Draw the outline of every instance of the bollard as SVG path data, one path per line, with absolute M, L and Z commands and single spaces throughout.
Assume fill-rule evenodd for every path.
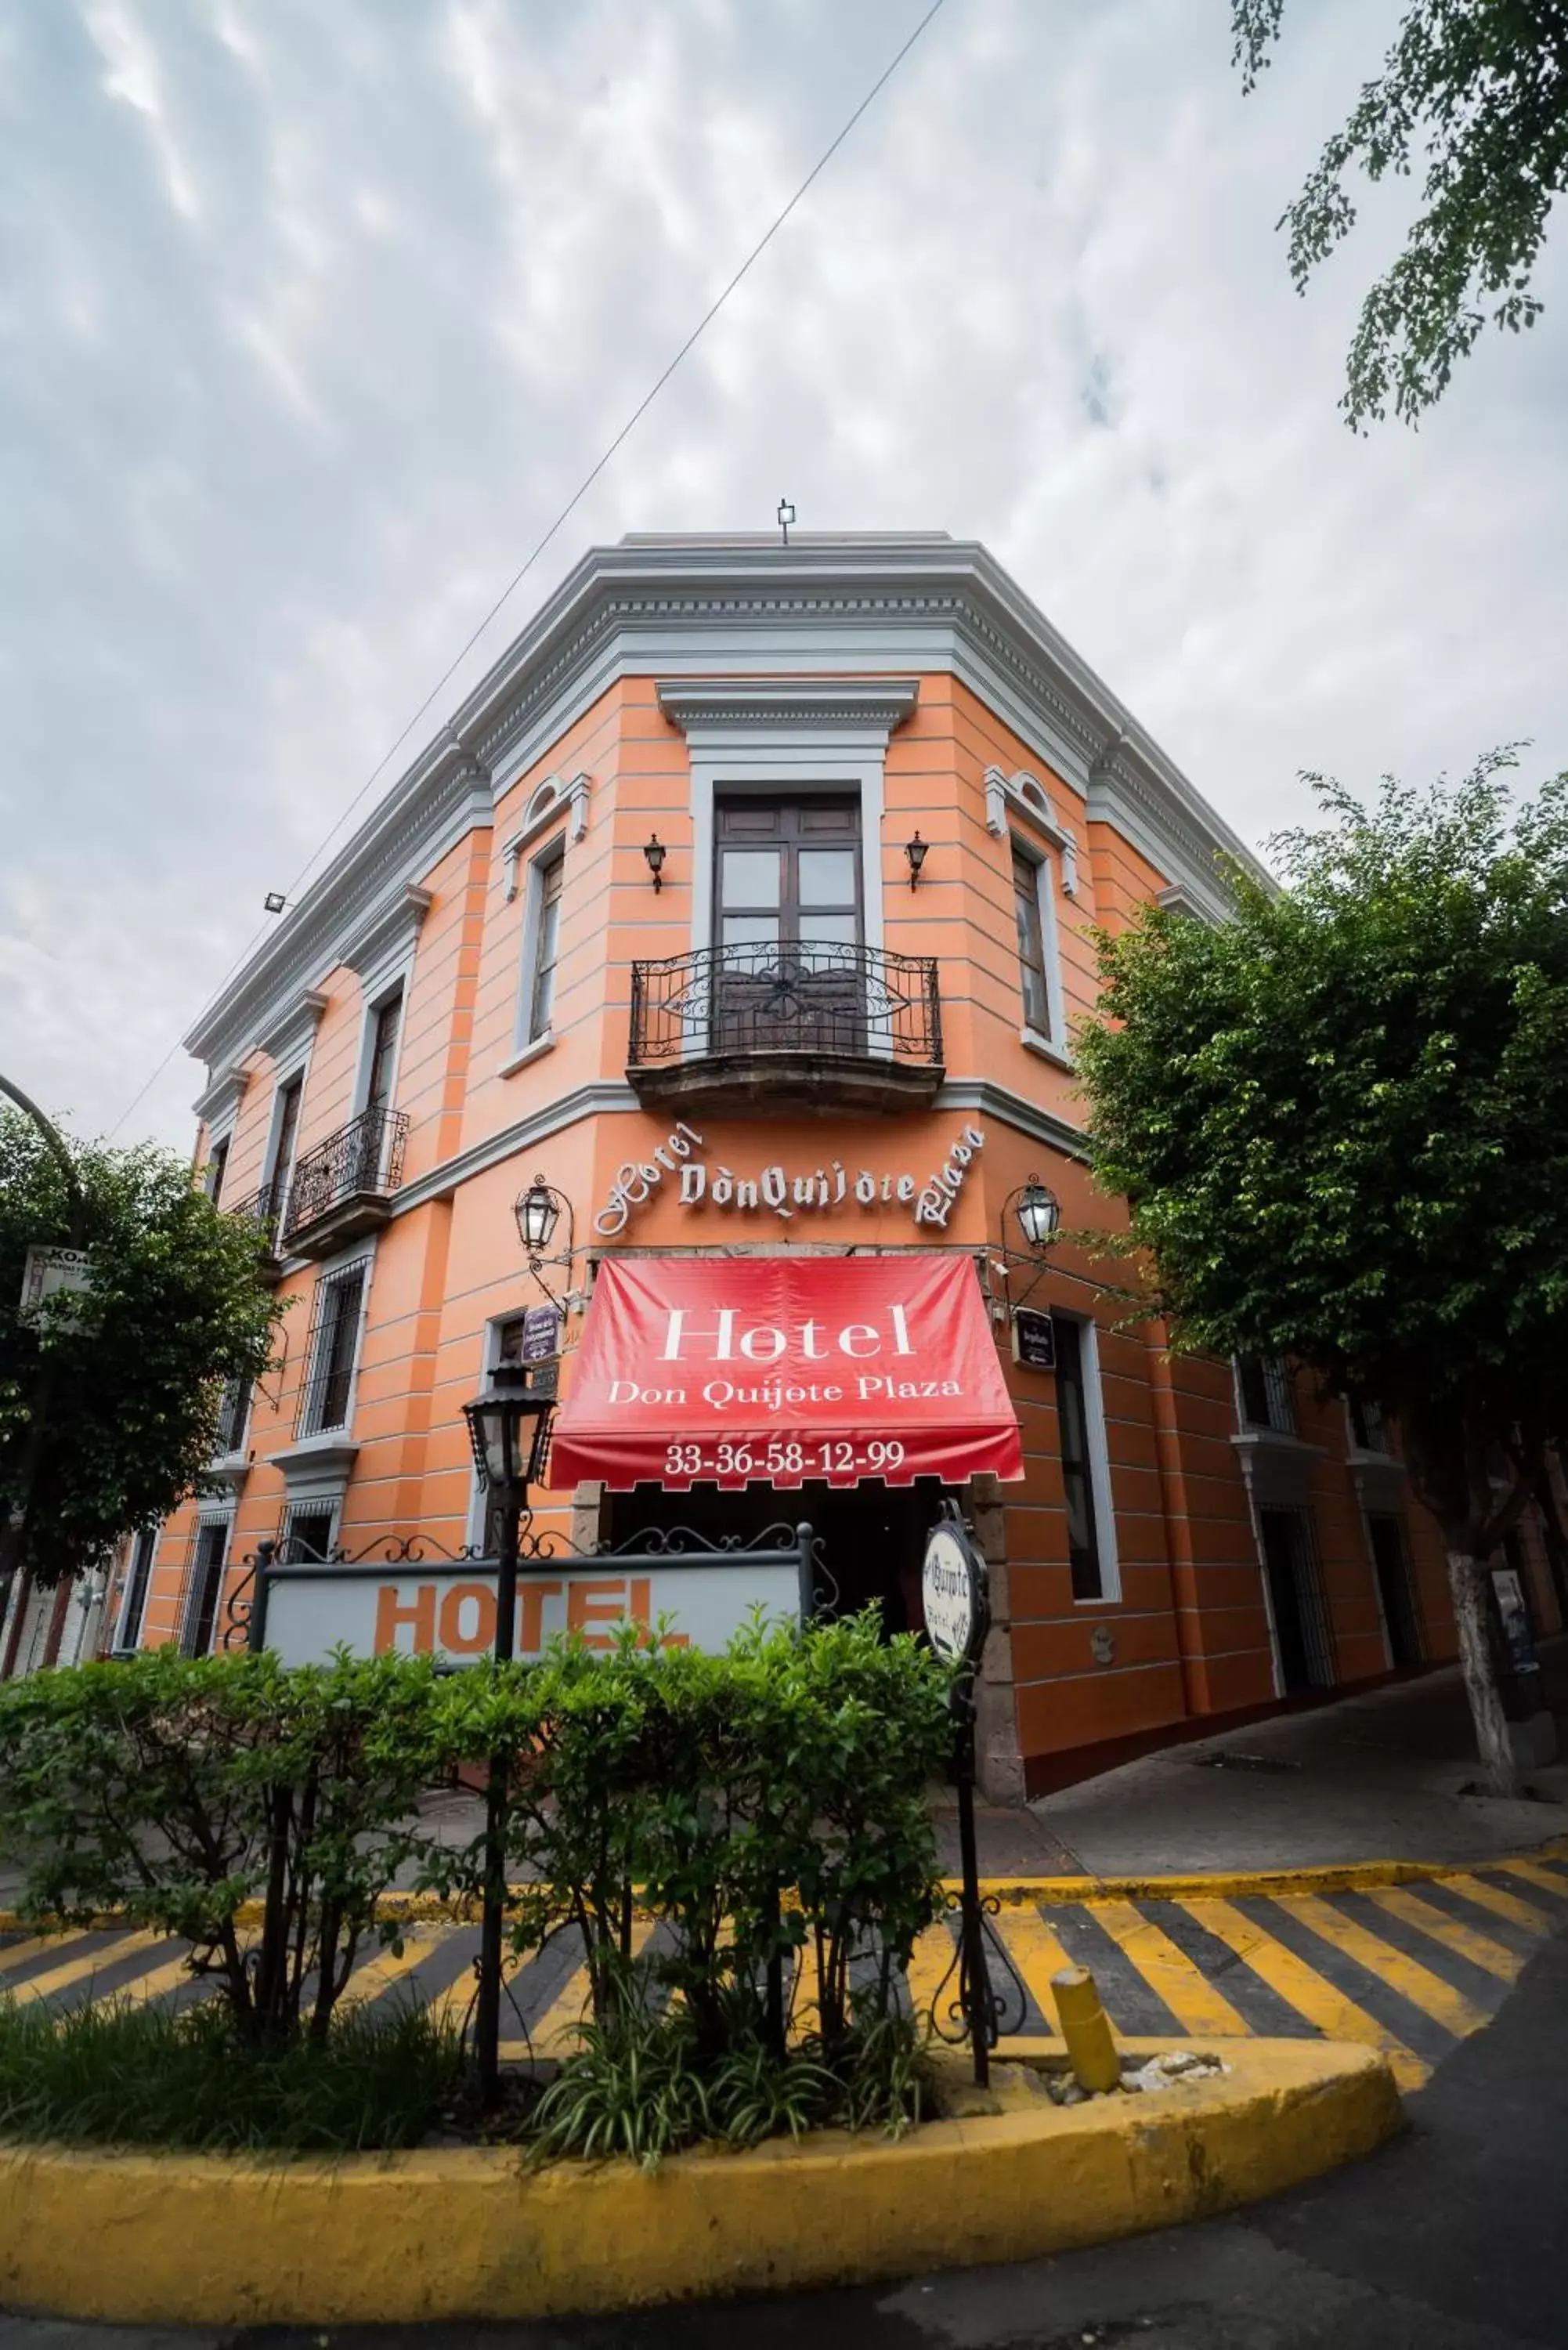
M 1118 2087 L 1121 2076 L 1120 2061 L 1092 1973 L 1083 1967 L 1071 1967 L 1052 1976 L 1052 1989 L 1072 2072 L 1085 2092 L 1101 2092 Z

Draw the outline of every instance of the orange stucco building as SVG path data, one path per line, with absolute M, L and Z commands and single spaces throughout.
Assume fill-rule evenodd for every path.
M 279 1536 L 301 1560 L 413 1534 L 454 1551 L 484 1533 L 461 1407 L 543 1299 L 523 1263 L 514 1201 L 539 1176 L 569 1202 L 576 1258 L 545 1276 L 568 1300 L 559 1379 L 566 1397 L 598 1266 L 609 1255 L 957 1253 L 970 1259 L 1023 1433 L 1023 1479 L 976 1478 L 959 1494 L 991 1562 L 994 1625 L 983 1665 L 982 1771 L 992 1794 L 1015 1799 L 1189 1725 L 1452 1654 L 1440 1550 L 1381 1430 L 1272 1365 L 1167 1359 L 1158 1326 L 1130 1326 L 1073 1245 L 1032 1253 L 1016 1224 L 1015 1194 L 1038 1175 L 1074 1229 L 1116 1219 L 1088 1181 L 1070 1036 L 1094 1002 L 1093 925 L 1117 926 L 1150 897 L 1222 919 L 1215 851 L 1248 852 L 982 548 L 936 535 L 636 539 L 590 552 L 191 1033 L 208 1074 L 197 1152 L 222 1205 L 264 1222 L 287 1301 L 280 1368 L 228 1406 L 212 1492 L 132 1548 L 110 1610 L 115 1644 L 222 1641 L 247 1554 Z M 890 1624 L 910 1617 L 910 1555 L 938 1490 L 866 1479 L 841 1490 L 805 1482 L 783 1513 L 816 1523 L 841 1601 L 880 1599 Z M 607 1492 L 591 1478 L 542 1498 L 582 1544 L 687 1517 L 745 1531 L 782 1513 L 764 1475 L 740 1492 Z M 1013 1361 L 1014 1306 L 1050 1315 L 1055 1369 Z M 1528 1558 L 1541 1629 L 1559 1624 L 1549 1577 Z

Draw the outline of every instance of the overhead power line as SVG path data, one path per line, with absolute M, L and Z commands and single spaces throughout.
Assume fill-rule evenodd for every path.
M 934 0 L 700 319 L 530 551 L 282 895 L 292 904 L 314 868 L 571 515 L 945 5 L 945 0 Z M 181 1045 L 177 1038 L 110 1130 L 110 1139 L 119 1132 L 161 1077 Z M 265 924 L 251 938 L 212 993 L 216 997 L 244 965 L 268 930 Z

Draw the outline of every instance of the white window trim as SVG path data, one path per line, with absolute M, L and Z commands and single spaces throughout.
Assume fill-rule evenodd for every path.
M 400 1002 L 400 1020 L 385 1106 L 389 1113 L 396 1108 L 408 1024 L 410 989 L 413 967 L 411 954 L 404 966 L 383 982 L 373 993 L 363 1000 L 359 1054 L 354 1090 L 352 1118 L 361 1117 L 367 1109 L 376 1031 L 380 1013 L 394 998 Z
M 215 1450 L 212 1459 L 213 1463 L 232 1462 L 247 1456 L 255 1391 L 257 1382 L 254 1378 L 248 1383 L 244 1417 L 241 1425 L 238 1442 L 231 1447 Z
M 1009 827 L 1010 857 L 1020 856 L 1033 868 L 1042 946 L 1042 957 L 1052 1035 L 1043 1036 L 1023 1019 L 1019 1036 L 1028 1048 L 1070 1070 L 1074 1065 L 1065 1046 L 1065 1014 L 1057 926 L 1054 908 L 1055 875 L 1053 854 L 1029 837 Z
M 1098 1347 L 1098 1326 L 1093 1317 L 1064 1312 L 1059 1317 L 1075 1323 L 1079 1330 L 1091 1488 L 1095 1505 L 1096 1531 L 1102 1586 L 1098 1596 L 1073 1600 L 1075 1608 L 1096 1608 L 1120 1604 L 1123 1596 Z
M 192 1530 L 179 1625 L 178 1646 L 182 1653 L 186 1650 L 188 1634 L 192 1627 L 198 1591 L 196 1572 L 203 1531 L 211 1525 L 222 1524 L 224 1528 L 223 1564 L 216 1596 L 212 1630 L 206 1648 L 200 1655 L 215 1654 L 223 1608 L 223 1586 L 230 1563 L 228 1555 L 232 1544 L 235 1513 L 232 1508 L 227 1510 L 208 1509 L 200 1512 Z
M 375 1250 L 358 1247 L 339 1259 L 322 1264 L 312 1294 L 311 1316 L 317 1326 L 305 1373 L 305 1382 L 307 1392 L 317 1380 L 317 1364 L 325 1341 L 327 1321 L 317 1315 L 317 1304 L 323 1284 L 342 1280 L 360 1266 L 364 1269 L 344 1418 L 330 1427 L 301 1428 L 293 1447 L 321 1440 L 346 1440 L 352 1428 L 356 1409 L 372 1284 Z
M 139 1528 L 132 1538 L 124 1586 L 120 1592 L 111 1644 L 111 1653 L 129 1653 L 140 1646 L 162 1538 L 162 1527 L 160 1523 L 150 1527 Z M 134 1586 L 136 1552 L 144 1535 L 151 1537 L 151 1550 L 134 1640 L 126 1640 L 126 1612 Z
M 859 797 L 864 943 L 876 951 L 884 946 L 883 831 L 886 758 L 889 735 L 918 706 L 919 679 L 834 680 L 742 678 L 660 680 L 656 688 L 660 710 L 687 736 L 692 832 L 690 875 L 691 947 L 699 951 L 712 944 L 716 795 L 789 796 L 813 791 L 857 792 Z
M 273 1091 L 261 1181 L 265 1188 L 274 1189 L 280 1180 L 286 1185 L 298 1157 L 314 1046 L 328 998 L 317 992 L 310 992 L 303 1000 L 303 1014 L 289 1024 L 289 1034 L 273 1061 Z M 289 1167 L 279 1170 L 276 1161 L 282 1125 L 283 1093 L 297 1079 L 300 1089 L 300 1115 L 296 1125 L 295 1148 Z
M 562 869 L 563 903 L 566 883 L 565 866 L 568 835 L 566 828 L 545 840 L 528 862 L 521 939 L 521 957 L 514 1029 L 514 1053 L 503 1070 L 504 1075 L 550 1048 L 556 1039 L 554 1003 L 550 1023 L 538 1036 L 531 1038 L 527 1033 L 536 974 L 535 969 L 539 940 L 545 884 L 548 873 L 558 865 Z M 558 974 L 560 929 L 558 917 L 556 968 Z

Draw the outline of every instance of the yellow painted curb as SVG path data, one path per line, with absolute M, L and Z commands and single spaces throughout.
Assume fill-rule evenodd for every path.
M 1514 1859 L 1568 1861 L 1568 1838 L 1560 1836 L 1522 1851 L 1430 1862 L 1387 1859 L 1262 1871 L 1112 1876 L 1012 1876 L 981 1879 L 981 1894 L 1007 1904 L 1089 1903 L 1101 1898 L 1144 1899 L 1264 1896 L 1367 1889 L 1440 1879 L 1452 1874 L 1494 1867 Z M 405 1922 L 476 1922 L 479 1912 L 475 1903 L 449 1901 L 436 1896 L 392 1892 L 377 1901 L 378 1918 Z M 75 1930 L 109 1929 L 125 1923 L 125 1912 L 112 1908 L 70 1923 Z M 13 1910 L 0 1909 L 0 1931 L 38 1931 L 41 1921 Z M 263 1904 L 250 1900 L 235 1912 L 239 1924 L 260 1924 Z M 939 1880 L 947 1891 L 957 1892 L 962 1880 L 954 1877 Z
M 78 2319 L 214 2325 L 530 2319 L 746 2292 L 776 2291 L 1047 2254 L 1221 2211 L 1267 2196 L 1375 2147 L 1402 2126 L 1399 2098 L 1385 2061 L 1364 2047 L 1291 2040 L 1216 2043 L 1228 2074 L 1150 2095 L 928 2124 L 898 2141 L 834 2134 L 732 2154 L 701 2149 L 649 2172 L 625 2162 L 527 2168 L 513 2148 L 292 2161 L 14 2147 L 0 2151 L 0 2303 Z
M 1526 1851 L 1432 1862 L 1386 1859 L 1259 1871 L 1111 1876 L 1013 1877 L 981 1880 L 981 1892 L 1007 1903 L 1056 1904 L 1091 1902 L 1098 1898 L 1144 1899 L 1253 1897 L 1368 1889 L 1438 1880 L 1459 1871 L 1491 1868 L 1511 1859 L 1568 1860 L 1568 1838 L 1559 1837 Z M 945 1887 L 957 1890 L 960 1879 L 942 1879 Z

